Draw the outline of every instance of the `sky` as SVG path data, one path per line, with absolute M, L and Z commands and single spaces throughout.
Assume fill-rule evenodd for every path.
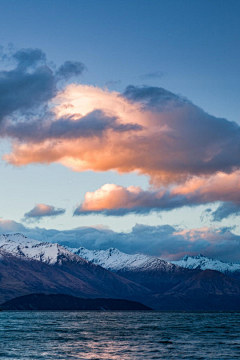
M 139 252 L 160 256 L 166 259 L 177 259 L 187 253 L 193 255 L 200 253 L 230 261 L 240 262 L 240 113 L 239 109 L 240 77 L 240 45 L 239 1 L 171 0 L 165 1 L 67 0 L 33 2 L 29 0 L 0 0 L 0 130 L 1 178 L 0 229 L 2 233 L 20 231 L 36 238 L 89 248 L 104 248 L 115 246 L 128 253 Z

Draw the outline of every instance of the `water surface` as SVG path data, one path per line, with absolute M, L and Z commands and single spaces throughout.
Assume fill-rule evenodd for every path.
M 0 359 L 109 359 L 114 360 L 167 359 L 240 359 L 240 313 L 211 313 L 137 312 L 45 312 L 38 311 L 27 312 L 15 311 L 17 312 L 0 312 Z

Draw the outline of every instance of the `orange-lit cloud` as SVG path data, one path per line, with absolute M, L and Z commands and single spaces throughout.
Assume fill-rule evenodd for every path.
M 26 231 L 26 229 L 21 223 L 17 223 L 16 221 L 4 219 L 0 218 L 0 233 L 22 232 Z
M 17 51 L 13 56 L 16 66 L 14 70 L 1 72 L 0 84 L 4 90 L 0 96 L 0 124 L 1 136 L 9 139 L 12 143 L 12 151 L 2 157 L 9 163 L 15 166 L 20 166 L 36 163 L 46 164 L 59 163 L 76 171 L 116 171 L 121 174 L 134 172 L 149 177 L 153 188 L 147 191 L 134 187 L 125 188 L 109 184 L 92 193 L 87 193 L 84 201 L 75 211 L 75 215 L 94 213 L 102 213 L 108 215 L 122 215 L 132 212 L 145 214 L 153 211 L 168 210 L 185 206 L 222 202 L 215 212 L 210 212 L 214 220 L 219 220 L 232 214 L 240 214 L 239 184 L 240 172 L 240 128 L 238 124 L 210 115 L 183 97 L 172 93 L 162 88 L 143 86 L 128 86 L 123 94 L 93 86 L 71 84 L 60 90 L 59 79 L 68 79 L 73 75 L 80 75 L 85 69 L 84 63 L 67 61 L 56 71 L 45 65 L 46 59 L 44 52 L 35 48 Z M 39 207 L 26 214 L 26 218 L 38 218 L 41 210 L 44 217 L 44 210 Z M 19 86 L 23 84 L 23 91 L 19 92 Z
M 53 217 L 57 216 L 62 215 L 64 214 L 66 210 L 61 208 L 57 208 L 53 206 L 49 205 L 41 204 L 36 204 L 34 208 L 28 212 L 24 214 L 24 221 L 33 222 L 39 221 L 40 220 L 45 217 Z
M 2 132 L 13 140 L 13 148 L 11 153 L 4 156 L 6 161 L 16 166 L 26 165 L 32 163 L 60 163 L 77 171 L 91 170 L 96 171 L 105 171 L 114 170 L 122 173 L 137 172 L 151 177 L 151 181 L 157 186 L 184 182 L 190 177 L 210 176 L 219 172 L 230 173 L 240 167 L 240 129 L 237 124 L 229 121 L 211 116 L 185 99 L 161 88 L 137 87 L 129 86 L 123 94 L 91 86 L 81 85 L 69 85 L 65 90 L 57 95 L 52 101 L 51 116 L 41 122 L 35 121 L 27 123 L 7 124 Z
M 114 215 L 118 216 L 131 213 L 146 214 L 152 211 L 165 211 L 186 206 L 190 206 L 220 202 L 224 203 L 217 212 L 213 213 L 215 220 L 219 220 L 232 214 L 240 213 L 240 170 L 230 174 L 219 173 L 211 177 L 201 178 L 195 177 L 188 180 L 183 184 L 172 187 L 162 188 L 159 190 L 143 190 L 139 187 L 130 187 L 126 188 L 112 184 L 106 184 L 94 192 L 87 192 L 83 202 L 75 210 L 74 215 L 84 215 L 101 213 L 105 215 Z

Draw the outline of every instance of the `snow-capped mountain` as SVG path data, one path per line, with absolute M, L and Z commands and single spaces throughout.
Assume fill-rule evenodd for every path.
M 21 234 L 0 235 L 0 298 L 5 300 L 15 296 L 27 294 L 42 291 L 50 293 L 66 293 L 79 296 L 97 297 L 120 298 L 132 300 L 139 300 L 151 294 L 151 291 L 136 283 L 130 281 L 84 259 L 58 244 L 43 242 L 27 238 Z
M 204 256 L 200 254 L 196 256 L 190 256 L 186 255 L 181 259 L 177 261 L 172 261 L 173 264 L 180 266 L 184 268 L 192 269 L 211 270 L 215 270 L 223 273 L 230 276 L 231 275 L 235 277 L 240 277 L 240 264 L 234 263 L 227 263 L 220 260 L 215 259 Z
M 69 249 L 78 255 L 91 262 L 111 271 L 119 275 L 144 286 L 145 287 L 157 293 L 162 293 L 167 290 L 185 280 L 196 273 L 201 270 L 193 270 L 185 269 L 155 257 L 139 254 L 134 254 L 132 255 L 124 253 L 115 248 L 111 248 L 107 250 L 88 250 L 82 247 L 78 249 Z
M 69 294 L 80 297 L 95 298 L 103 297 L 108 298 L 118 298 L 139 301 L 156 309 L 165 310 L 212 310 L 216 309 L 223 310 L 240 310 L 240 264 L 230 264 L 200 256 L 193 257 L 185 256 L 181 261 L 170 263 L 155 257 L 139 254 L 130 255 L 113 248 L 106 250 L 88 250 L 84 248 L 73 249 L 56 244 L 29 239 L 19 234 L 0 235 L 0 302 L 16 297 L 33 293 L 62 294 Z
M 37 260 L 45 263 L 50 265 L 61 264 L 64 259 L 69 261 L 73 261 L 80 262 L 84 263 L 85 261 L 80 257 L 75 255 L 64 247 L 56 243 L 52 243 L 37 241 L 39 240 L 30 239 L 19 233 L 14 234 L 0 235 L 0 249 L 4 250 L 12 254 L 12 255 L 28 259 Z
M 115 248 L 110 248 L 106 250 L 89 250 L 83 247 L 78 248 L 80 249 L 74 249 L 68 248 L 69 250 L 83 258 L 94 263 L 114 272 L 119 271 L 135 271 L 133 270 L 140 271 L 155 270 L 160 269 L 171 272 L 176 266 L 172 264 L 158 258 L 146 255 L 140 254 L 134 254 L 132 255 L 124 253 Z

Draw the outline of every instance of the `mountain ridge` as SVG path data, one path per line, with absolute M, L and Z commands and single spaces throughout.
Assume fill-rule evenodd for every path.
M 56 292 L 69 293 L 73 295 L 83 296 L 121 298 L 125 298 L 131 300 L 140 299 L 145 296 L 149 296 L 151 291 L 138 284 L 117 275 L 74 254 L 58 244 L 53 244 L 30 239 L 23 236 L 12 234 L 8 236 L 5 235 L 0 237 L 0 296 L 4 300 L 5 295 L 7 300 L 18 295 L 18 291 L 22 295 L 29 293 L 38 292 L 42 289 L 49 292 L 52 288 Z
M 115 248 L 111 248 L 106 250 L 88 250 L 82 247 L 78 249 L 72 249 L 72 251 L 80 256 L 113 272 L 134 282 L 138 283 L 156 293 L 163 293 L 183 281 L 184 281 L 189 277 L 200 271 L 198 270 L 194 270 L 184 269 L 159 258 L 141 254 L 134 254 L 132 255 L 124 253 Z
M 233 279 L 235 273 L 226 274 L 213 270 L 202 270 L 198 268 L 185 268 L 158 258 L 141 254 L 126 254 L 114 248 L 106 250 L 88 250 L 82 247 L 76 249 L 54 243 L 43 242 L 27 238 L 19 233 L 0 236 L 0 301 L 9 300 L 20 295 L 43 292 L 48 294 L 53 293 L 61 293 L 86 298 L 95 298 L 99 297 L 124 299 L 140 302 L 157 310 L 213 310 L 216 302 L 216 309 L 223 310 L 231 310 L 231 303 L 233 310 L 240 310 L 240 281 Z M 203 256 L 198 255 L 195 260 L 202 260 Z
M 240 280 L 240 264 L 231 262 L 225 262 L 211 257 L 207 257 L 201 254 L 197 254 L 199 255 L 192 256 L 186 255 L 181 259 L 176 261 L 172 261 L 172 263 L 178 266 L 180 266 L 184 268 L 192 269 L 209 270 L 215 270 L 220 272 L 226 275 L 231 276 L 235 278 Z
M 114 272 L 126 270 L 133 270 L 142 267 L 144 269 L 151 268 L 164 266 L 166 270 L 170 271 L 174 269 L 171 265 L 187 269 L 196 270 L 213 270 L 218 271 L 226 275 L 230 276 L 230 275 L 240 279 L 240 264 L 231 262 L 226 262 L 199 254 L 194 256 L 186 255 L 181 260 L 171 261 L 166 261 L 157 257 L 141 254 L 132 254 L 132 255 L 124 253 L 115 248 L 110 248 L 106 250 L 89 250 L 83 247 L 76 249 L 69 248 L 69 250 L 89 261 L 90 261 Z

